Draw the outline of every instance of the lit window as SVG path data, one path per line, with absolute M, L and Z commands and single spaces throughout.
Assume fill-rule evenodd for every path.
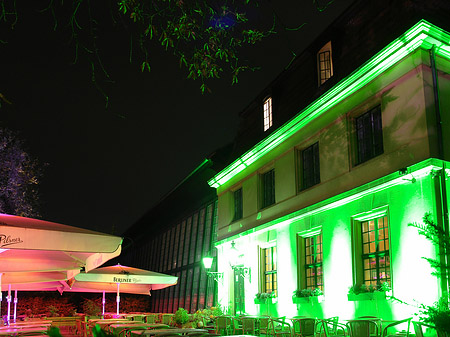
M 276 246 L 271 247 L 262 249 L 262 258 L 263 264 L 261 269 L 262 273 L 263 283 L 261 291 L 267 293 L 272 293 L 277 297 L 277 259 Z
M 233 221 L 235 221 L 241 219 L 243 216 L 243 207 L 242 192 L 242 188 L 241 188 L 233 192 L 234 198 L 234 214 Z
M 300 189 L 306 189 L 316 184 L 320 183 L 320 175 L 319 152 L 319 145 L 317 141 L 316 143 L 301 151 L 300 161 L 301 172 Z
M 381 111 L 381 107 L 378 106 L 356 118 L 356 125 L 357 151 L 357 164 L 362 163 L 383 153 L 383 141 L 382 130 Z
M 332 52 L 331 45 L 331 41 L 330 41 L 322 47 L 317 54 L 318 81 L 319 86 L 321 85 L 333 76 Z
M 264 111 L 264 131 L 268 130 L 272 125 L 272 98 L 270 97 L 264 101 L 263 109 Z
M 262 197 L 261 209 L 269 206 L 275 203 L 275 170 L 273 169 L 261 175 Z
M 322 263 L 323 259 L 322 250 L 322 234 L 316 235 L 304 238 L 304 245 L 305 249 L 304 254 L 305 262 L 304 264 L 306 281 L 305 284 L 305 288 L 313 290 L 317 288 L 321 289 L 323 292 L 323 274 Z
M 390 273 L 389 237 L 389 229 L 387 215 L 369 220 L 360 222 L 362 239 L 362 267 L 363 273 L 362 284 L 375 286 L 379 285 L 385 282 L 390 283 L 391 278 Z

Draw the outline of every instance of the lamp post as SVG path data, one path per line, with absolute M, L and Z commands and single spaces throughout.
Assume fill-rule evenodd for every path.
M 232 241 L 230 250 L 229 255 L 230 256 L 229 261 L 231 267 L 235 273 L 249 279 L 251 283 L 251 270 L 249 267 L 245 267 L 244 262 L 245 262 L 245 258 L 244 254 L 239 251 L 236 247 L 236 245 L 234 241 Z

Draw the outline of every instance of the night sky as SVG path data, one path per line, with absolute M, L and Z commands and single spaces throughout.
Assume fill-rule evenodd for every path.
M 8 44 L 0 44 L 0 90 L 13 104 L 2 104 L 0 111 L 1 125 L 18 132 L 26 142 L 28 151 L 41 162 L 47 164 L 40 187 L 42 219 L 110 233 L 120 234 L 137 220 L 212 152 L 232 140 L 236 131 L 239 112 L 290 63 L 293 51 L 298 53 L 329 23 L 350 4 L 353 0 L 334 0 L 323 13 L 316 10 L 311 0 L 267 0 L 261 10 L 270 11 L 272 6 L 284 26 L 293 28 L 307 23 L 298 31 L 283 31 L 280 27 L 277 34 L 241 54 L 262 70 L 242 74 L 237 85 L 231 86 L 231 78 L 225 75 L 211 84 L 212 94 L 201 95 L 199 82 L 185 79 L 187 71 L 179 68 L 177 59 L 156 44 L 150 55 L 151 73 L 141 73 L 139 59 L 129 62 L 129 38 L 120 26 L 113 27 L 109 20 L 100 21 L 99 44 L 102 59 L 113 83 L 101 82 L 101 88 L 110 96 L 107 109 L 101 92 L 92 84 L 90 66 L 83 58 L 72 64 L 74 54 L 65 29 L 53 31 L 53 22 L 49 15 L 38 13 L 37 9 L 46 7 L 47 1 L 33 2 L 33 8 L 19 8 L 18 21 L 13 31 L 6 31 L 10 26 L 0 25 L 0 39 L 7 40 Z

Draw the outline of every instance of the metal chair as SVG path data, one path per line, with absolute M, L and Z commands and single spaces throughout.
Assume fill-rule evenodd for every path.
M 399 335 L 397 332 L 393 334 L 389 334 L 388 331 L 388 329 L 395 327 L 401 324 L 407 324 L 407 328 L 406 330 L 405 337 L 408 337 L 409 335 L 410 324 L 412 319 L 413 318 L 406 318 L 408 319 L 399 320 L 391 323 L 384 327 L 382 334 L 382 337 L 393 336 L 397 336 Z
M 276 319 L 270 318 L 268 322 L 267 335 L 269 336 L 278 337 L 283 336 L 287 336 L 291 337 L 292 336 L 292 332 L 290 324 L 281 319 Z
M 292 332 L 294 337 L 301 337 L 314 336 L 315 332 L 316 323 L 316 319 L 314 318 L 304 317 L 301 317 L 297 318 L 291 318 L 293 331 Z
M 347 322 L 347 326 L 350 337 L 380 337 L 380 319 L 357 319 L 355 320 L 350 320 Z
M 345 325 L 338 322 L 338 316 L 327 319 L 316 319 L 315 336 L 318 337 L 325 337 L 340 336 L 344 336 L 348 335 L 348 327 Z
M 245 317 L 245 316 L 241 318 L 243 335 L 244 334 L 249 335 L 259 336 L 260 334 L 258 322 L 257 318 L 253 317 Z
M 232 316 L 227 315 L 223 315 L 221 316 L 217 316 L 215 322 L 216 328 L 215 332 L 217 333 L 215 334 L 228 335 L 233 335 L 238 333 L 242 333 L 242 329 L 239 328 L 239 321 L 235 318 Z
M 262 335 L 267 335 L 268 333 L 268 328 L 270 317 L 268 316 L 263 316 L 258 318 L 259 320 L 259 334 Z
M 173 318 L 174 314 L 163 314 L 162 317 L 162 323 L 164 324 L 171 325 L 173 322 Z

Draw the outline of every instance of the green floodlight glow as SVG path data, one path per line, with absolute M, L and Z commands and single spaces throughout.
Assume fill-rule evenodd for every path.
M 208 181 L 211 187 L 217 188 L 223 185 L 287 139 L 296 133 L 309 123 L 366 85 L 399 61 L 414 52 L 419 48 L 427 49 L 436 46 L 436 55 L 450 61 L 450 34 L 425 20 L 421 20 L 401 36 L 391 43 L 358 69 L 337 84 L 330 90 L 304 109 L 295 117 L 268 136 Z
M 413 182 L 404 176 L 399 176 L 398 172 L 395 172 L 371 182 L 358 187 L 346 192 L 342 193 L 320 202 L 312 206 L 296 211 L 243 232 L 216 242 L 214 246 L 218 247 L 227 242 L 232 241 L 244 236 L 253 235 L 258 235 L 266 231 L 280 228 L 289 225 L 306 217 L 316 215 L 329 210 L 334 209 L 364 197 L 387 189 L 399 185 L 410 184 Z M 413 165 L 408 168 L 411 175 L 418 181 L 427 176 L 433 171 L 437 171 L 443 168 L 443 161 L 432 158 Z M 446 173 L 450 175 L 450 170 L 446 168 Z

